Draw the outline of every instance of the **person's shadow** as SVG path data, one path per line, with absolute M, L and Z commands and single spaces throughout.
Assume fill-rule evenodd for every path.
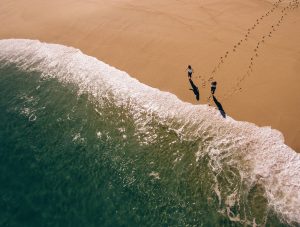
M 226 118 L 226 114 L 220 102 L 218 101 L 214 95 L 212 95 L 213 97 L 213 99 L 222 116 L 225 118 Z
M 200 95 L 198 87 L 193 83 L 192 79 L 189 79 L 189 81 L 191 85 L 192 89 L 189 90 L 192 90 L 196 97 L 196 100 L 199 101 L 200 97 Z

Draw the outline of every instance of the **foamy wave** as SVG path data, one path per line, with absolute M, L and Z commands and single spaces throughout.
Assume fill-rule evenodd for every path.
M 13 64 L 24 70 L 36 70 L 42 72 L 42 76 L 55 78 L 64 83 L 76 84 L 82 92 L 87 92 L 96 98 L 105 97 L 113 100 L 116 106 L 129 106 L 134 119 L 141 130 L 147 130 L 147 116 L 151 117 L 155 116 L 159 121 L 177 133 L 181 138 L 190 140 L 201 138 L 203 147 L 195 155 L 196 160 L 201 158 L 204 153 L 209 155 L 213 161 L 212 165 L 215 172 L 221 171 L 222 167 L 221 160 L 231 159 L 225 163 L 239 169 L 242 179 L 250 185 L 260 183 L 265 189 L 267 198 L 270 206 L 287 221 L 300 223 L 300 155 L 284 144 L 284 140 L 281 133 L 268 127 L 259 127 L 250 123 L 236 121 L 229 117 L 225 119 L 221 117 L 218 111 L 206 105 L 194 105 L 180 101 L 175 95 L 155 89 L 141 83 L 127 74 L 92 57 L 83 54 L 80 50 L 56 44 L 47 44 L 31 40 L 12 40 L 0 40 L 0 60 L 2 64 Z M 149 138 L 150 142 L 156 138 Z

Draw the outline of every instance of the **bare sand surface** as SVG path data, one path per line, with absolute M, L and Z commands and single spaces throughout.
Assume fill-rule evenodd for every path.
M 208 99 L 210 91 L 210 77 L 218 82 L 216 97 L 223 107 L 226 113 L 237 120 L 252 122 L 260 126 L 270 126 L 282 132 L 288 145 L 300 153 L 300 15 L 299 0 L 268 1 L 256 0 L 141 0 L 56 0 L 49 1 L 30 0 L 0 0 L 0 39 L 21 38 L 36 39 L 46 42 L 57 43 L 78 48 L 84 52 L 124 71 L 146 84 L 175 94 L 181 99 L 188 102 L 215 105 L 212 99 Z M 189 63 L 194 69 L 193 80 L 200 90 L 200 102 L 196 101 L 189 84 L 185 70 Z

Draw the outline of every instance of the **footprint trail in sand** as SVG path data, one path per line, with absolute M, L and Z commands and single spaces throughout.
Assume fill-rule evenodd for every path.
M 283 1 L 285 0 L 278 0 L 277 2 L 273 3 L 271 8 L 255 21 L 246 31 L 243 37 L 234 44 L 232 48 L 226 51 L 224 55 L 222 55 L 214 68 L 208 78 L 201 78 L 202 89 L 203 88 L 212 81 L 226 78 L 226 75 L 233 74 L 235 79 L 229 84 L 233 84 L 229 88 L 225 88 L 222 98 L 224 100 L 241 91 L 242 91 L 242 84 L 252 73 L 255 66 L 256 60 L 260 55 L 264 49 L 263 47 L 273 36 L 276 32 L 280 32 L 280 28 L 288 15 L 291 11 L 299 8 L 299 0 Z M 210 102 L 210 97 L 208 97 L 206 101 Z

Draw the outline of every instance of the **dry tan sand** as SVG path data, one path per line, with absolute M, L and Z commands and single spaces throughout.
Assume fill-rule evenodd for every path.
M 209 103 L 215 105 L 212 101 L 207 99 L 209 95 L 209 78 L 213 77 L 218 83 L 216 97 L 222 105 L 227 114 L 238 120 L 252 122 L 261 126 L 270 126 L 281 131 L 284 135 L 286 143 L 298 152 L 300 151 L 300 79 L 300 15 L 299 0 L 285 0 L 280 2 L 255 0 L 202 0 L 88 0 L 54 0 L 50 1 L 30 0 L 0 0 L 0 18 L 1 22 L 0 38 L 19 38 L 38 39 L 45 42 L 57 43 L 78 48 L 88 55 L 92 55 L 109 64 L 127 72 L 132 76 L 149 85 L 176 94 L 180 99 L 196 104 L 195 97 L 190 90 L 185 69 L 190 63 L 195 71 L 193 78 L 195 84 L 199 86 L 201 97 L 201 104 Z

